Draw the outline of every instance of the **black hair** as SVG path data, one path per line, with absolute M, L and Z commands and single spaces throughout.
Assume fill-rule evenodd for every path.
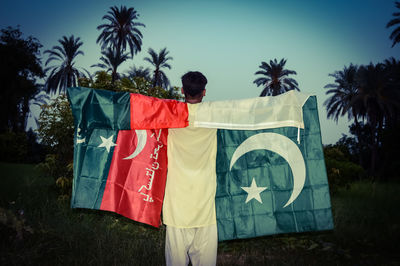
M 190 71 L 192 72 L 188 72 L 181 77 L 183 88 L 184 94 L 189 96 L 192 97 L 197 97 L 204 90 L 207 83 L 207 79 L 206 78 L 201 72 L 195 71 Z

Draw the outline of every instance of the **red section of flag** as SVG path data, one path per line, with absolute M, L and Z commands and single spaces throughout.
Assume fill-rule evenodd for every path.
M 152 130 L 123 130 L 119 131 L 115 148 L 106 184 L 100 209 L 115 212 L 134 220 L 157 227 L 162 223 L 160 218 L 164 194 L 167 170 L 167 141 L 168 129 Z M 135 158 L 131 158 L 136 154 Z
M 188 109 L 186 103 L 175 100 L 158 99 L 158 98 L 146 96 L 139 94 L 132 94 L 130 95 L 131 129 L 143 129 L 166 128 L 182 128 L 188 126 Z

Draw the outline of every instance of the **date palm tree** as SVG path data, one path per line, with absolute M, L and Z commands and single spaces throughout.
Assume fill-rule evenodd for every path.
M 123 63 L 124 61 L 128 59 L 128 54 L 126 53 L 121 54 L 117 49 L 109 47 L 109 48 L 104 51 L 101 51 L 102 55 L 100 59 L 103 63 L 95 64 L 90 67 L 99 67 L 103 69 L 107 72 L 111 72 L 112 82 L 113 84 L 118 78 L 119 80 L 120 76 L 117 71 L 119 65 Z
M 149 81 L 151 80 L 150 73 L 150 69 L 148 68 L 132 66 L 128 72 L 128 76 L 131 78 L 137 77 L 141 77 Z
M 397 105 L 397 100 L 394 94 L 395 91 L 390 89 L 389 82 L 390 78 L 389 73 L 386 69 L 384 64 L 379 63 L 375 65 L 371 62 L 369 65 L 360 67 L 357 77 L 358 87 L 358 91 L 355 100 L 359 107 L 359 114 L 362 119 L 366 120 L 373 128 L 377 127 L 381 128 L 384 126 L 385 118 L 392 115 L 393 106 Z
M 330 89 L 325 93 L 331 96 L 323 103 L 326 107 L 327 111 L 327 118 L 333 118 L 337 122 L 339 117 L 347 115 L 349 120 L 353 118 L 357 127 L 359 123 L 358 120 L 358 109 L 355 100 L 355 98 L 358 92 L 358 86 L 356 78 L 357 77 L 358 67 L 350 63 L 350 67 L 344 67 L 343 71 L 338 71 L 328 75 L 335 79 L 335 83 L 328 84 L 324 88 Z
M 166 89 L 170 84 L 169 80 L 166 75 L 163 71 L 162 68 L 166 68 L 171 69 L 171 67 L 168 62 L 168 61 L 173 59 L 172 57 L 168 56 L 169 52 L 166 48 L 161 49 L 159 53 L 158 54 L 151 48 L 149 48 L 148 53 L 149 53 L 151 57 L 146 57 L 143 59 L 153 65 L 155 69 L 154 70 L 152 79 L 153 87 L 158 86 L 162 87 Z
M 108 20 L 108 23 L 102 24 L 97 27 L 98 30 L 102 30 L 101 34 L 97 37 L 96 43 L 101 43 L 103 49 L 108 46 L 110 46 L 114 48 L 122 54 L 127 48 L 129 46 L 130 53 L 132 58 L 136 52 L 141 51 L 142 40 L 143 36 L 138 27 L 145 27 L 145 24 L 135 21 L 138 19 L 139 15 L 133 7 L 129 8 L 122 6 L 119 9 L 117 6 L 113 6 L 102 19 L 104 20 Z
M 395 27 L 393 31 L 390 36 L 390 38 L 393 42 L 392 47 L 393 47 L 398 43 L 400 42 L 400 3 L 396 1 L 395 3 L 396 7 L 399 11 L 392 14 L 395 17 L 387 23 L 386 28 L 393 27 L 393 26 Z
M 296 75 L 296 71 L 284 69 L 286 63 L 286 59 L 281 59 L 278 64 L 277 59 L 273 59 L 275 60 L 270 60 L 270 63 L 262 62 L 260 66 L 259 66 L 262 70 L 256 72 L 255 75 L 263 75 L 252 82 L 259 86 L 264 86 L 260 96 L 274 96 L 294 89 L 299 91 L 298 84 L 296 80 L 287 76 L 292 75 Z
M 82 47 L 83 42 L 81 42 L 79 37 L 76 38 L 72 35 L 68 39 L 65 35 L 59 41 L 60 45 L 53 46 L 51 50 L 44 51 L 44 54 L 49 54 L 49 57 L 45 63 L 46 67 L 51 61 L 56 61 L 60 62 L 56 65 L 51 66 L 45 69 L 45 72 L 50 72 L 46 81 L 45 86 L 46 91 L 49 92 L 58 93 L 56 92 L 64 93 L 67 87 L 77 86 L 77 82 L 79 77 L 85 75 L 73 65 L 75 64 L 74 59 L 79 55 L 84 55 L 83 51 L 80 50 L 81 45 Z
M 385 125 L 385 123 L 389 117 L 393 115 L 394 108 L 398 103 L 398 97 L 396 97 L 396 90 L 392 89 L 389 82 L 390 78 L 389 73 L 385 67 L 385 65 L 380 63 L 375 65 L 371 63 L 369 65 L 360 67 L 357 74 L 358 90 L 355 100 L 359 107 L 359 112 L 360 118 L 367 121 L 367 122 L 371 127 L 372 132 L 370 141 L 369 141 L 371 153 L 370 170 L 371 175 L 375 174 L 378 158 L 378 151 L 381 141 L 380 133 Z
M 384 62 L 384 66 L 389 75 L 388 84 L 389 89 L 394 103 L 396 103 L 392 105 L 392 115 L 387 118 L 387 124 L 386 126 L 392 127 L 396 125 L 400 120 L 400 60 L 397 60 L 393 57 L 390 58 L 385 60 Z

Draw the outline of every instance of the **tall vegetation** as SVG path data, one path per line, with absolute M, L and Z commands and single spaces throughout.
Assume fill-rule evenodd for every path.
M 150 73 L 150 69 L 148 68 L 132 66 L 128 72 L 128 76 L 131 78 L 137 77 L 141 77 L 147 80 L 151 80 Z
M 135 21 L 138 19 L 139 15 L 133 7 L 129 8 L 122 6 L 119 8 L 116 6 L 112 6 L 110 11 L 107 12 L 107 15 L 103 16 L 103 20 L 107 20 L 109 23 L 102 24 L 97 27 L 98 30 L 102 30 L 96 41 L 97 43 L 101 43 L 103 49 L 110 46 L 114 48 L 122 54 L 129 46 L 131 56 L 142 50 L 141 49 L 143 35 L 139 29 L 139 27 L 145 27 L 145 24 Z
M 72 163 L 73 155 L 73 136 L 74 130 L 72 113 L 66 96 L 63 94 L 53 100 L 51 103 L 43 105 L 38 121 L 38 128 L 37 130 L 42 142 L 46 147 L 48 153 L 46 157 L 46 161 L 41 164 L 41 167 L 46 170 L 44 172 L 55 178 L 58 178 L 72 173 L 70 168 L 68 165 Z
M 254 74 L 262 76 L 253 81 L 257 86 L 261 86 L 264 88 L 259 96 L 274 96 L 294 89 L 299 91 L 298 84 L 296 80 L 288 76 L 291 75 L 297 75 L 296 71 L 290 70 L 285 69 L 286 59 L 281 59 L 278 63 L 277 59 L 273 59 L 275 60 L 270 60 L 269 64 L 263 61 L 259 67 L 262 69 L 258 71 Z
M 367 150 L 370 155 L 370 160 L 364 161 L 364 165 L 369 171 L 370 175 L 375 176 L 379 173 L 377 167 L 379 160 L 379 154 L 384 154 L 382 148 L 384 132 L 392 130 L 399 125 L 400 95 L 400 81 L 399 68 L 400 62 L 394 58 L 390 58 L 383 63 L 373 64 L 358 67 L 351 64 L 341 71 L 337 71 L 329 76 L 336 78 L 334 82 L 325 86 L 329 90 L 325 92 L 329 97 L 324 104 L 326 106 L 328 118 L 333 118 L 336 122 L 340 116 L 347 116 L 349 120 L 353 119 L 354 123 L 352 130 L 356 137 L 356 142 L 360 145 L 367 146 Z M 360 159 L 365 156 L 359 154 Z M 361 151 L 361 147 L 357 150 Z
M 165 68 L 171 69 L 171 65 L 167 62 L 173 59 L 172 57 L 168 56 L 169 52 L 166 48 L 161 49 L 159 53 L 157 53 L 151 48 L 149 48 L 148 52 L 150 56 L 151 57 L 145 57 L 144 60 L 150 63 L 154 68 L 152 79 L 152 82 L 154 87 L 158 86 L 162 87 L 166 89 L 170 86 L 170 82 L 166 75 L 162 69 Z
M 359 68 L 351 63 L 349 67 L 344 67 L 344 70 L 338 71 L 328 75 L 334 78 L 334 83 L 329 84 L 324 87 L 330 89 L 325 93 L 331 95 L 324 103 L 327 109 L 327 114 L 328 118 L 333 118 L 337 122 L 339 117 L 347 115 L 349 120 L 354 118 L 355 123 L 358 124 L 358 119 L 357 108 L 354 99 L 356 95 L 357 91 L 356 80 L 356 74 Z
M 395 5 L 398 10 L 398 12 L 393 13 L 393 16 L 394 18 L 388 22 L 386 26 L 387 28 L 394 27 L 394 28 L 390 36 L 390 39 L 393 41 L 392 46 L 393 48 L 396 44 L 400 43 L 400 2 L 395 2 Z
M 47 50 L 43 53 L 50 55 L 46 61 L 45 65 L 47 66 L 50 62 L 55 61 L 58 63 L 54 65 L 49 67 L 44 70 L 49 73 L 45 86 L 47 92 L 55 93 L 59 92 L 61 93 L 65 93 L 67 87 L 76 86 L 79 77 L 85 75 L 73 65 L 75 65 L 74 59 L 79 55 L 84 55 L 83 51 L 79 49 L 82 46 L 83 42 L 81 42 L 79 37 L 75 38 L 72 34 L 70 37 L 63 36 L 59 41 L 60 45 L 53 46 L 52 50 Z
M 102 61 L 102 63 L 95 64 L 90 67 L 99 67 L 103 69 L 107 72 L 111 72 L 112 82 L 113 84 L 118 78 L 119 80 L 120 76 L 117 71 L 118 67 L 126 60 L 128 59 L 128 54 L 126 53 L 121 54 L 120 51 L 114 48 L 109 47 L 101 52 L 102 54 L 100 61 Z
M 111 82 L 113 85 L 118 78 L 119 80 L 121 76 L 117 71 L 118 67 L 129 58 L 128 53 L 124 53 L 128 48 L 132 59 L 137 52 L 141 51 L 142 41 L 143 36 L 139 28 L 140 27 L 145 27 L 144 23 L 137 22 L 139 15 L 133 7 L 129 8 L 122 6 L 119 9 L 117 6 L 113 6 L 102 19 L 108 21 L 107 23 L 99 25 L 97 29 L 102 31 L 98 37 L 96 42 L 101 44 L 102 52 L 102 56 L 100 59 L 102 63 L 94 65 L 102 68 L 112 73 L 112 78 Z
M 40 49 L 42 46 L 38 40 L 31 36 L 24 38 L 22 32 L 17 28 L 8 27 L 1 30 L 0 41 L 0 86 L 1 90 L 0 105 L 0 133 L 8 131 L 19 132 L 24 132 L 26 128 L 28 116 L 30 112 L 29 105 L 34 101 L 39 102 L 46 99 L 41 96 L 42 88 L 37 82 L 37 79 L 44 77 L 44 72 L 41 66 Z

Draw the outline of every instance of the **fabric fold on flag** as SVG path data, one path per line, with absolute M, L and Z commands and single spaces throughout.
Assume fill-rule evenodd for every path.
M 188 108 L 186 103 L 174 100 L 159 99 L 154 97 L 145 96 L 140 94 L 133 94 L 132 92 L 130 101 L 131 109 L 131 129 L 177 128 L 187 127 L 189 123 L 188 120 Z
M 117 130 L 126 130 L 130 129 L 130 94 L 125 92 L 115 92 L 104 90 L 100 90 L 82 87 L 73 87 L 67 89 L 67 95 L 69 99 L 74 119 L 75 126 L 79 128 L 107 128 Z
M 304 128 L 302 107 L 310 96 L 296 91 L 292 90 L 288 92 L 274 97 L 262 97 L 240 100 L 231 100 L 208 102 L 204 102 L 200 103 L 194 116 L 194 121 L 190 121 L 195 127 L 214 128 L 222 129 L 251 130 L 273 128 L 291 126 L 291 127 Z

